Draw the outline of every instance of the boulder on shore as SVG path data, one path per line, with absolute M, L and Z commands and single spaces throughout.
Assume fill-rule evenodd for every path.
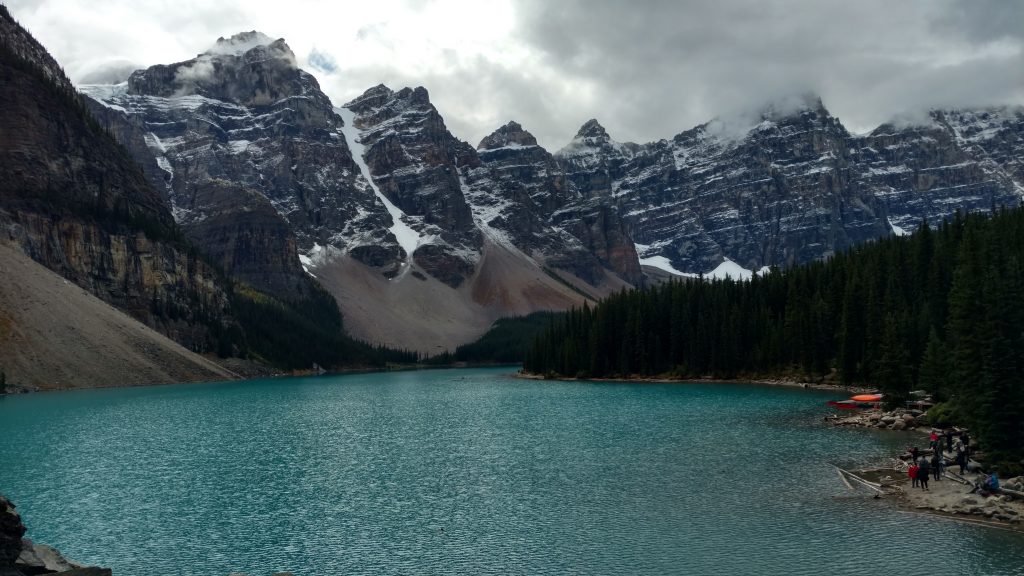
M 14 566 L 28 576 L 35 574 L 62 573 L 73 570 L 79 569 L 83 567 L 67 560 L 60 552 L 51 546 L 35 543 L 29 539 L 23 539 L 21 552 Z
M 12 567 L 20 554 L 22 549 L 22 539 L 26 529 L 22 522 L 19 514 L 12 503 L 5 497 L 0 494 L 0 574 Z
M 113 576 L 110 569 L 94 567 L 84 567 L 68 560 L 58 551 L 52 547 L 35 543 L 23 537 L 26 529 L 14 505 L 5 497 L 0 494 L 0 576 L 34 576 L 42 574 L 58 574 L 62 576 Z

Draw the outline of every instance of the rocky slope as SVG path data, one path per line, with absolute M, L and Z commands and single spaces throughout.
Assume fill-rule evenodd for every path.
M 78 286 L 192 351 L 268 362 L 282 368 L 338 367 L 379 362 L 391 351 L 377 351 L 347 339 L 335 300 L 301 269 L 293 230 L 270 200 L 251 189 L 220 177 L 197 178 L 190 189 L 192 205 L 174 205 L 172 179 L 150 182 L 129 153 L 94 118 L 84 100 L 65 80 L 53 80 L 56 67 L 43 48 L 2 9 L 0 11 L 0 129 L 5 136 L 0 141 L 0 238 Z M 76 309 L 34 300 L 31 293 L 17 292 L 20 296 L 4 303 L 0 316 L 21 321 L 21 325 L 9 326 L 6 354 L 30 385 L 59 381 L 62 387 L 221 378 L 228 374 L 214 366 L 196 367 L 197 358 L 187 358 L 149 338 L 134 343 L 117 325 L 120 320 L 75 318 Z M 281 96 L 262 82 L 275 73 L 269 63 L 251 82 L 248 103 Z M 18 338 L 46 319 L 51 338 Z M 190 233 L 205 240 L 201 251 L 186 237 L 171 211 L 172 205 Z M 101 369 L 70 370 L 102 360 L 112 365 L 106 373 L 118 376 L 104 382 Z M 225 164 L 217 162 L 183 167 L 208 176 Z M 31 361 L 53 368 L 50 380 L 35 378 Z M 123 124 L 119 137 L 158 138 Z M 154 156 L 149 161 L 166 176 L 167 158 Z M 230 267 L 234 280 L 208 260 L 212 256 Z M 98 312 L 94 305 L 79 301 L 83 311 Z M 50 318 L 50 310 L 59 310 L 69 318 Z M 224 88 L 228 97 L 241 98 L 234 88 Z
M 315 260 L 312 270 L 338 298 L 355 333 L 372 340 L 410 346 L 433 354 L 480 336 L 498 317 L 567 307 L 627 285 L 613 270 L 604 267 L 575 237 L 551 226 L 518 181 L 504 178 L 469 145 L 455 138 L 447 129 L 424 88 L 393 90 L 379 85 L 336 110 L 346 123 L 343 131 L 362 173 L 392 216 L 391 232 L 402 250 L 383 254 L 377 271 L 345 261 L 344 254 L 328 253 Z
M 235 375 L 151 329 L 29 258 L 17 247 L 0 242 L 0 316 L 0 371 L 7 387 L 17 390 L 43 390 L 234 379 Z
M 483 224 L 502 233 L 516 245 L 553 268 L 570 271 L 591 286 L 600 286 L 609 270 L 624 281 L 637 285 L 643 281 L 634 245 L 616 208 L 610 202 L 585 195 L 572 183 L 550 153 L 538 145 L 535 138 L 517 123 L 510 122 L 482 140 L 477 148 L 484 170 L 464 169 L 464 180 L 470 184 L 468 192 Z

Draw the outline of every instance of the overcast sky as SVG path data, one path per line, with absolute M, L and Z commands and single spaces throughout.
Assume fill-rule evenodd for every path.
M 552 152 L 566 144 L 587 119 L 596 117 L 616 140 L 643 142 L 666 138 L 717 116 L 727 117 L 759 109 L 768 101 L 813 91 L 853 131 L 865 131 L 895 116 L 911 116 L 930 107 L 1024 104 L 1024 0 L 752 0 L 746 1 L 620 0 L 381 0 L 367 1 L 257 0 L 6 0 L 11 13 L 44 44 L 76 82 L 119 62 L 143 66 L 187 60 L 211 46 L 218 37 L 255 29 L 287 41 L 302 67 L 313 73 L 337 106 L 379 83 L 395 88 L 425 85 L 453 134 L 473 144 L 508 120 L 517 120 Z

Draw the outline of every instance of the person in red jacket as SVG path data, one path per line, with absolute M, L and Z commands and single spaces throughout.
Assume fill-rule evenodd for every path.
M 908 470 L 908 475 L 912 481 L 912 487 L 918 487 L 918 472 L 919 468 L 916 463 L 913 463 Z

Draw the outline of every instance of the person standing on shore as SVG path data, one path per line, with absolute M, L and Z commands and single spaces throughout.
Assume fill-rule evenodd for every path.
M 942 472 L 943 463 L 943 459 L 941 453 L 941 448 L 937 448 L 933 454 L 931 463 L 933 476 L 936 481 L 940 481 Z
M 922 456 L 919 463 L 917 476 L 922 490 L 929 491 L 928 485 L 930 470 L 928 459 L 924 456 Z
M 956 462 L 960 468 L 960 474 L 965 474 L 967 470 L 967 462 L 966 453 L 962 440 L 958 439 L 954 446 L 956 454 Z
M 952 428 L 948 428 L 945 430 L 946 446 L 946 451 L 952 452 L 953 448 L 953 432 Z
M 919 483 L 918 476 L 919 470 L 918 465 L 913 461 L 911 465 L 908 469 L 908 475 L 912 481 L 912 487 L 917 487 Z

